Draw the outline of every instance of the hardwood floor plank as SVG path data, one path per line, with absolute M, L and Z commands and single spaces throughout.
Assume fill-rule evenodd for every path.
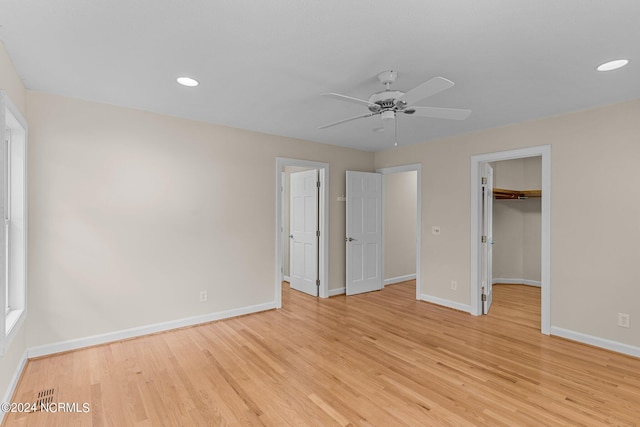
M 516 285 L 496 285 L 490 315 L 475 317 L 458 311 L 415 300 L 415 281 L 386 286 L 382 291 L 349 297 L 339 296 L 323 301 L 283 287 L 283 308 L 28 361 L 12 401 L 29 402 L 39 391 L 54 387 L 56 401 L 90 403 L 90 413 L 9 413 L 5 418 L 5 426 L 192 426 L 225 425 L 274 426 L 291 425 L 432 426 L 595 425 L 638 426 L 640 418 L 640 359 L 540 334 L 540 288 Z

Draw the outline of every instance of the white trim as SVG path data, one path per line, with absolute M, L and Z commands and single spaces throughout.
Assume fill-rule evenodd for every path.
M 4 395 L 2 402 L 10 402 L 14 401 L 13 397 L 19 381 L 28 360 L 27 350 L 25 350 L 19 362 L 17 367 L 12 376 L 9 383 Z M 0 411 L 0 424 L 3 423 L 6 412 L 4 411 Z
M 384 285 L 390 285 L 416 279 L 416 274 L 408 274 L 410 275 L 398 276 L 393 278 L 385 279 L 384 281 Z
M 420 300 L 442 306 L 450 308 L 469 313 L 471 313 L 471 305 L 464 304 L 449 300 L 425 294 L 420 295 Z
M 319 177 L 321 185 L 320 194 L 319 212 L 320 230 L 321 233 L 319 245 L 319 272 L 320 286 L 319 293 L 321 298 L 329 298 L 328 270 L 329 226 L 329 164 L 320 162 L 278 157 L 276 159 L 276 221 L 275 234 L 276 245 L 275 284 L 274 288 L 276 308 L 282 308 L 282 288 L 281 284 L 283 277 L 282 269 L 284 253 L 284 245 L 282 241 L 283 213 L 282 214 L 283 202 L 283 198 L 281 189 L 283 184 L 282 177 L 282 167 L 289 166 L 303 167 L 319 170 Z
M 28 239 L 28 135 L 29 131 L 26 120 L 18 109 L 9 98 L 5 91 L 0 90 L 0 141 L 2 141 L 2 152 L 6 154 L 4 142 L 6 129 L 10 130 L 11 151 L 12 177 L 18 188 L 7 188 L 7 183 L 4 176 L 0 177 L 0 185 L 3 195 L 7 189 L 12 198 L 21 199 L 21 203 L 14 202 L 11 209 L 13 218 L 10 225 L 14 231 L 14 238 L 10 240 L 9 255 L 9 269 L 2 274 L 0 290 L 0 306 L 4 312 L 8 304 L 6 300 L 7 290 L 5 284 L 9 282 L 10 304 L 12 310 L 0 317 L 0 356 L 4 354 L 15 336 L 22 326 L 27 315 L 28 251 L 27 253 Z M 6 227 L 2 227 L 2 236 L 6 235 Z M 1 252 L 6 255 L 3 247 Z
M 180 319 L 112 332 L 96 335 L 34 347 L 28 348 L 28 358 L 39 357 L 83 348 L 142 336 L 146 335 L 210 322 L 238 316 L 260 312 L 277 308 L 275 300 L 274 302 L 244 307 Z
M 285 276 L 287 275 L 283 276 L 283 281 L 290 282 L 290 276 Z
M 346 287 L 341 287 L 343 288 L 331 289 L 329 291 L 329 296 L 331 297 L 339 295 L 346 294 Z
M 541 156 L 542 160 L 541 235 L 541 333 L 549 335 L 551 326 L 551 309 L 551 248 L 550 243 L 551 228 L 551 145 L 532 147 L 471 156 L 471 238 L 470 242 L 471 250 L 471 260 L 470 297 L 471 315 L 482 315 L 482 302 L 480 296 L 481 291 L 479 283 L 480 271 L 480 263 L 481 197 L 476 189 L 480 188 L 480 174 L 481 164 L 490 162 L 530 157 Z
M 541 287 L 541 282 L 539 281 L 530 280 L 526 279 L 510 278 L 493 278 L 492 280 L 492 284 L 515 284 L 526 285 L 536 287 Z
M 553 326 L 551 328 L 551 335 L 557 336 L 582 343 L 587 344 L 620 353 L 636 357 L 640 357 L 640 347 L 633 346 L 615 341 L 597 337 L 582 333 Z
M 376 171 L 384 175 L 387 174 L 412 171 L 416 171 L 417 186 L 416 190 L 417 194 L 416 223 L 416 300 L 421 300 L 421 286 L 422 282 L 421 265 L 422 258 L 421 254 L 422 238 L 422 217 L 421 213 L 422 201 L 422 193 L 421 188 L 422 176 L 422 164 L 410 164 L 406 165 L 376 169 L 378 170 Z M 384 240 L 383 242 L 383 263 L 384 261 Z M 384 185 L 383 187 L 383 198 L 384 196 Z M 383 229 L 383 238 L 384 236 L 384 227 Z

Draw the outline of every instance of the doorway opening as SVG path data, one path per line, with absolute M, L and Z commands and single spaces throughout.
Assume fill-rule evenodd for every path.
M 421 164 L 413 164 L 403 166 L 383 168 L 376 171 L 383 175 L 383 198 L 384 202 L 383 217 L 383 282 L 384 286 L 415 279 L 415 300 L 421 300 L 421 199 Z
M 492 225 L 492 270 L 491 281 L 493 300 L 500 308 L 502 315 L 492 308 L 490 313 L 540 329 L 541 229 L 541 156 L 498 161 L 490 164 L 493 170 Z
M 328 214 L 328 189 L 329 165 L 325 163 L 278 157 L 276 161 L 276 255 L 275 296 L 276 308 L 282 308 L 282 282 L 285 278 L 285 241 L 288 245 L 290 231 L 285 226 L 285 211 L 286 207 L 285 198 L 286 173 L 295 170 L 317 170 L 318 181 L 320 186 L 318 191 L 317 210 L 319 235 L 317 241 L 317 264 L 318 296 L 322 298 L 328 298 L 328 237 L 329 233 Z
M 540 229 L 540 245 L 539 252 L 541 300 L 540 316 L 541 332 L 548 335 L 550 331 L 550 199 L 550 145 L 472 156 L 471 161 L 471 222 L 471 315 L 481 315 L 486 304 L 483 297 L 486 293 L 483 287 L 491 287 L 493 278 L 483 277 L 487 269 L 491 270 L 492 265 L 484 265 L 491 261 L 491 237 L 483 236 L 483 231 L 487 227 L 483 224 L 485 217 L 485 204 L 482 197 L 483 179 L 483 172 L 490 163 L 516 159 L 524 159 L 534 157 L 540 157 L 541 166 Z

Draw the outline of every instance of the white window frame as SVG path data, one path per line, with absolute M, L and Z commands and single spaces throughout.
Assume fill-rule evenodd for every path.
M 26 318 L 27 310 L 26 298 L 27 292 L 27 151 L 27 136 L 28 130 L 26 121 L 4 91 L 0 91 L 0 140 L 2 148 L 2 157 L 0 179 L 1 198 L 4 226 L 0 226 L 0 275 L 0 354 L 4 354 Z

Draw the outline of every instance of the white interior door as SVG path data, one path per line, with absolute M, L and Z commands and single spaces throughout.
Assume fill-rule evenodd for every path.
M 290 174 L 290 232 L 289 236 L 290 242 L 290 288 L 318 297 L 318 232 L 319 228 L 318 213 L 318 170 L 309 170 Z
M 351 295 L 383 289 L 382 269 L 382 174 L 372 173 L 346 171 L 346 294 Z
M 482 213 L 482 230 L 481 245 L 482 249 L 481 282 L 483 305 L 483 314 L 488 314 L 492 301 L 492 255 L 493 237 L 492 233 L 493 217 L 493 169 L 489 163 L 484 163 L 482 167 L 482 178 L 481 182 L 482 192 L 482 202 L 483 206 Z

